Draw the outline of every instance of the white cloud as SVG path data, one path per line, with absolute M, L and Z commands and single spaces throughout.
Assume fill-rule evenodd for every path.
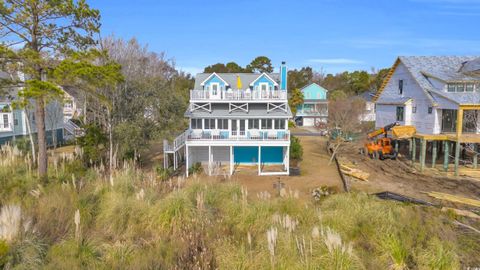
M 362 61 L 353 59 L 343 58 L 325 58 L 323 59 L 309 59 L 308 62 L 323 64 L 334 65 L 343 64 L 341 65 L 348 64 L 360 64 L 365 63 Z

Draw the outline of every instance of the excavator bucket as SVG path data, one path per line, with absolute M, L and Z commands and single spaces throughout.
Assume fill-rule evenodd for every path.
M 392 133 L 395 139 L 404 139 L 411 138 L 416 132 L 416 128 L 413 126 L 396 126 L 392 128 Z

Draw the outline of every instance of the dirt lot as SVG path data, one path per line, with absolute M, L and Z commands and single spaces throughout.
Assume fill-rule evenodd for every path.
M 398 193 L 416 198 L 439 203 L 440 202 L 428 196 L 425 192 L 435 191 L 476 199 L 480 199 L 480 179 L 476 179 L 463 177 L 447 177 L 446 173 L 439 171 L 441 164 L 438 169 L 426 168 L 423 173 L 418 172 L 418 167 L 411 166 L 411 161 L 402 156 L 395 160 L 373 160 L 366 156 L 360 154 L 358 150 L 362 144 L 346 143 L 339 149 L 338 155 L 339 159 L 355 164 L 355 167 L 370 174 L 368 182 L 352 179 L 349 183 L 352 190 L 358 190 L 370 193 L 385 191 L 389 191 Z M 445 201 L 441 203 L 448 205 Z
M 343 192 L 343 185 L 336 166 L 334 162 L 329 166 L 328 164 L 330 156 L 327 152 L 326 147 L 327 139 L 324 137 L 311 136 L 307 137 L 299 137 L 303 147 L 304 152 L 303 159 L 300 163 L 300 176 L 258 176 L 255 168 L 239 168 L 232 178 L 248 188 L 249 192 L 254 194 L 263 191 L 267 191 L 274 195 L 276 191 L 273 184 L 279 181 L 279 180 L 285 184 L 285 189 L 294 191 L 298 189 L 300 197 L 310 198 L 313 189 L 323 186 L 327 186 L 339 192 Z

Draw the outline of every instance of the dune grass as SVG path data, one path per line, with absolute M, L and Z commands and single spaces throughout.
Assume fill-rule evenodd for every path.
M 10 211 L 15 204 L 20 210 L 20 216 L 14 224 L 0 221 L 0 226 L 10 226 L 8 236 L 0 240 L 0 266 L 9 269 L 199 269 L 458 269 L 479 264 L 479 235 L 465 233 L 452 225 L 453 217 L 436 209 L 379 200 L 360 193 L 330 195 L 319 202 L 305 202 L 290 196 L 258 199 L 257 194 L 248 194 L 248 190 L 232 182 L 222 183 L 196 176 L 186 179 L 181 178 L 164 181 L 147 172 L 126 165 L 114 173 L 114 178 L 111 182 L 101 168 L 87 168 L 74 159 L 57 160 L 56 167 L 51 166 L 49 183 L 40 183 L 21 154 L 9 154 L 0 164 L 0 206 L 3 211 Z M 75 220 L 77 210 L 81 218 Z

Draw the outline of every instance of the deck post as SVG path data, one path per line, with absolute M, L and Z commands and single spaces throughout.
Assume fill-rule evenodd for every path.
M 208 175 L 211 176 L 212 174 L 213 165 L 212 162 L 212 158 L 211 147 L 209 144 L 208 149 Z
M 174 161 L 173 159 L 174 172 L 177 168 L 177 155 L 175 150 L 174 149 L 173 156 Z
M 477 169 L 478 167 L 478 153 L 479 149 L 478 144 L 474 144 L 474 151 L 473 160 L 473 164 L 472 164 L 474 169 Z
M 287 150 L 286 155 L 287 156 L 286 159 L 286 167 L 287 175 L 289 175 L 289 152 L 290 146 L 287 146 Z
M 398 153 L 399 149 L 399 141 L 397 140 L 395 140 L 395 147 L 394 145 L 395 149 L 395 152 Z
M 415 162 L 416 158 L 416 138 L 413 138 L 412 141 L 412 166 Z
M 454 166 L 455 172 L 455 176 L 458 176 L 459 174 L 459 164 L 460 148 L 461 145 L 460 142 L 457 137 L 457 139 L 455 149 L 455 161 Z
M 230 146 L 230 165 L 229 163 L 230 167 L 230 175 L 233 175 L 234 163 L 233 148 L 234 147 Z
M 414 138 L 413 138 L 409 140 L 409 148 L 408 148 L 410 153 L 408 154 L 410 154 L 409 158 L 412 159 L 412 142 Z
M 444 146 L 444 162 L 443 167 L 445 172 L 449 171 L 448 170 L 449 160 L 449 149 L 450 143 L 449 141 L 445 141 L 443 142 Z
M 258 173 L 260 176 L 261 172 L 261 146 L 258 146 Z
M 424 172 L 423 171 L 425 166 L 426 150 L 426 146 L 427 142 L 426 140 L 422 138 L 420 141 L 421 145 L 420 156 L 419 162 L 420 160 L 420 171 Z
M 437 141 L 432 141 L 432 168 L 435 168 L 436 164 L 437 154 Z
M 188 179 L 189 173 L 189 154 L 188 149 L 189 151 L 188 145 L 185 145 L 185 156 L 186 164 L 185 168 L 186 172 L 186 176 Z

